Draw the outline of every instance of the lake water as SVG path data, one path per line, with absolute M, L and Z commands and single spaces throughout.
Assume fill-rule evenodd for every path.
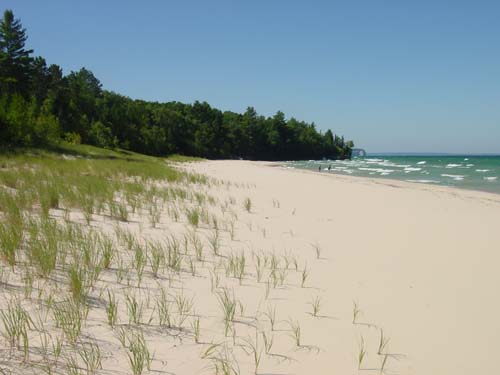
M 469 155 L 457 156 L 406 156 L 370 155 L 364 158 L 357 158 L 342 161 L 338 160 L 304 161 L 284 162 L 287 167 L 313 170 L 317 171 L 320 166 L 323 173 L 334 173 L 357 176 L 400 180 L 409 182 L 430 184 L 491 192 L 500 194 L 500 156 L 473 156 Z M 331 169 L 328 171 L 329 165 Z

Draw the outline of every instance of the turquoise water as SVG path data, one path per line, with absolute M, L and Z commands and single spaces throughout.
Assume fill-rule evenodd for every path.
M 370 155 L 364 158 L 355 158 L 351 160 L 339 161 L 297 161 L 284 163 L 287 167 L 313 170 L 318 171 L 318 166 L 322 167 L 322 173 L 331 173 L 376 178 L 382 178 L 406 181 L 416 183 L 421 183 L 492 192 L 500 194 L 500 156 L 404 156 Z M 327 171 L 330 165 L 332 170 Z

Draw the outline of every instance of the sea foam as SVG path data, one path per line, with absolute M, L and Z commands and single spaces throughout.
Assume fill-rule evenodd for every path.
M 445 174 L 441 174 L 442 177 L 448 177 L 453 179 L 457 181 L 463 180 L 464 178 L 464 176 L 462 175 L 457 175 Z
M 408 173 L 409 172 L 417 171 L 421 171 L 422 169 L 423 168 L 407 167 L 403 169 L 405 170 L 404 171 Z
M 409 179 L 405 181 L 411 182 L 424 183 L 434 183 L 438 184 L 441 182 L 436 180 L 420 179 Z

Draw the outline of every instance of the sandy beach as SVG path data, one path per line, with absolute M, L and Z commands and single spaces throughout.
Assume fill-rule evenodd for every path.
M 175 165 L 190 174 L 177 182 L 151 178 L 123 184 L 123 178 L 116 174 L 121 191 L 110 192 L 107 203 L 99 203 L 99 194 L 83 196 L 96 202 L 86 211 L 79 208 L 80 197 L 72 204 L 70 193 L 60 192 L 59 203 L 49 209 L 44 220 L 36 204 L 25 206 L 34 221 L 24 222 L 28 232 L 11 268 L 4 263 L 0 269 L 0 302 L 3 323 L 10 316 L 30 316 L 23 324 L 26 342 L 0 325 L 0 372 L 7 374 L 69 373 L 74 374 L 339 374 L 464 375 L 496 372 L 495 358 L 499 350 L 500 307 L 495 294 L 499 284 L 500 200 L 498 195 L 385 180 L 377 180 L 288 169 L 273 163 L 242 161 L 203 161 Z M 51 269 L 36 253 L 38 239 L 59 242 Z M 74 157 L 64 163 L 79 163 Z
M 368 2 L 219 1 L 89 2 L 4 0 L 0 16 L 0 375 L 500 375 L 500 111 L 500 54 L 498 50 L 500 1 L 439 3 L 430 1 Z
M 498 320 L 500 305 L 495 297 L 500 279 L 498 271 L 500 235 L 500 198 L 492 194 L 389 181 L 372 180 L 283 169 L 272 164 L 241 161 L 212 161 L 192 165 L 193 169 L 211 176 L 256 186 L 240 193 L 250 196 L 255 205 L 255 212 L 249 219 L 257 226 L 266 228 L 266 246 L 277 252 L 292 249 L 306 259 L 311 271 L 309 289 L 287 288 L 287 298 L 276 301 L 282 319 L 292 316 L 301 321 L 305 344 L 319 347 L 319 352 L 296 352 L 297 361 L 289 364 L 283 373 L 320 374 L 357 372 L 357 357 L 362 336 L 367 353 L 362 366 L 369 373 L 380 367 L 381 358 L 377 354 L 381 327 L 390 340 L 386 352 L 392 354 L 386 365 L 386 373 L 411 374 L 450 374 L 495 373 L 500 331 Z M 307 314 L 307 301 L 316 295 L 321 296 L 323 318 L 313 318 Z M 245 233 L 245 240 L 257 247 L 259 232 Z M 354 300 L 360 308 L 359 324 L 352 325 Z M 322 250 L 320 259 L 316 260 L 310 243 L 319 243 Z M 279 200 L 280 208 L 273 207 L 273 200 Z

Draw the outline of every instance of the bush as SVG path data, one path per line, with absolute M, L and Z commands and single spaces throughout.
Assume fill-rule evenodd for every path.
M 60 138 L 60 126 L 58 118 L 52 114 L 52 109 L 53 103 L 51 99 L 47 98 L 43 103 L 41 107 L 40 112 L 36 118 L 33 128 L 33 132 L 34 142 L 37 144 L 46 144 L 52 142 L 58 141 Z
M 59 121 L 54 115 L 40 114 L 35 120 L 33 136 L 33 144 L 40 145 L 46 144 L 55 141 L 59 140 L 60 136 L 60 132 Z
M 30 146 L 43 145 L 59 139 L 60 133 L 59 121 L 50 111 L 50 103 L 46 102 L 40 107 L 38 106 L 35 97 L 28 101 L 21 96 L 16 94 L 11 96 L 2 96 L 0 99 L 0 128 L 1 142 L 10 146 Z
M 64 140 L 67 142 L 71 144 L 81 144 L 81 137 L 78 133 L 72 132 L 67 132 L 69 133 L 65 133 Z
M 88 134 L 90 143 L 97 146 L 107 148 L 111 148 L 116 147 L 115 140 L 112 134 L 111 129 L 103 124 L 99 121 L 97 121 L 92 123 L 90 130 Z

